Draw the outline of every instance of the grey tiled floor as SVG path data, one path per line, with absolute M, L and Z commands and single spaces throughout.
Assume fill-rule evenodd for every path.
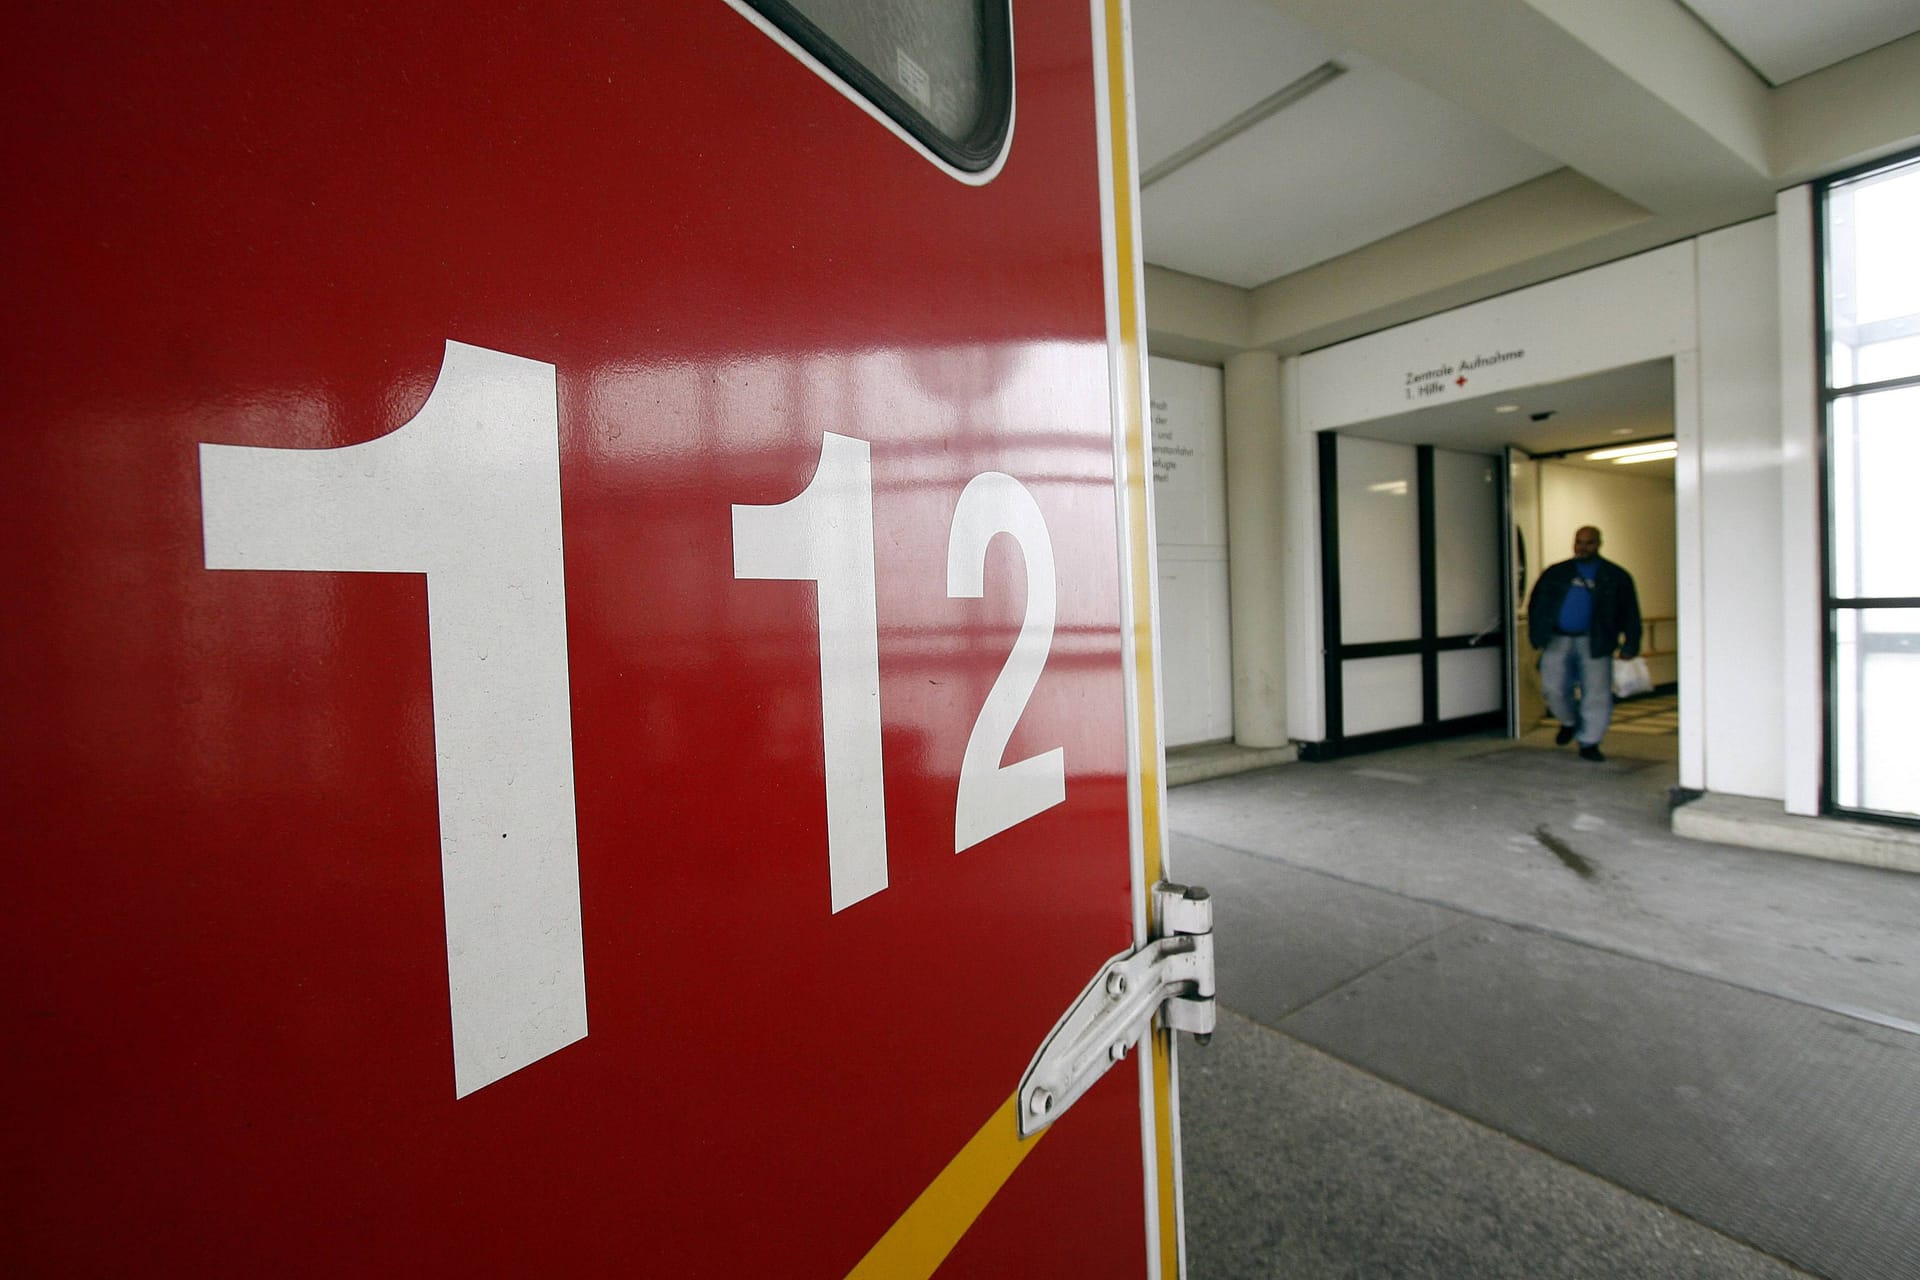
M 1315 1280 L 1324 1277 L 1377 1277 L 1396 1280 L 1585 1280 L 1592 1277 L 1687 1277 L 1702 1280 L 1780 1280 L 1805 1274 L 1705 1226 L 1280 1033 L 1226 1011 L 1213 1045 L 1182 1057 L 1189 1275 L 1198 1280 L 1251 1277 Z
M 1667 833 L 1665 796 L 1673 770 L 1660 738 L 1609 737 L 1607 765 L 1493 739 L 1447 742 L 1320 765 L 1297 765 L 1177 789 L 1169 800 L 1176 874 L 1215 891 L 1223 1030 L 1210 1048 L 1182 1047 L 1188 1251 L 1195 1279 L 1262 1276 L 1772 1276 L 1804 1270 L 1839 1280 L 1908 1280 L 1920 1265 L 1920 877 L 1681 841 Z

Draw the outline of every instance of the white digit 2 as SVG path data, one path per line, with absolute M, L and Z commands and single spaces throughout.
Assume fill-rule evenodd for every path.
M 736 579 L 813 580 L 816 584 L 830 895 L 834 913 L 888 886 L 882 751 L 871 457 L 868 443 L 826 432 L 816 473 L 802 493 L 782 504 L 732 506 Z M 1065 800 L 1064 749 L 1058 748 L 1003 766 L 1000 761 L 1041 673 L 1052 643 L 1056 609 L 1055 560 L 1044 517 L 1029 491 L 1011 476 L 995 472 L 976 476 L 963 492 L 950 529 L 947 594 L 954 598 L 982 596 L 987 548 L 997 533 L 1012 534 L 1025 560 L 1029 587 L 1020 634 L 974 725 L 963 756 L 955 814 L 955 852 L 962 851 Z
M 463 1097 L 587 1035 L 568 679 L 555 370 L 548 364 L 448 341 L 437 383 L 417 416 L 385 437 L 339 449 L 303 450 L 204 445 L 199 448 L 207 568 L 425 573 L 456 1097 Z
M 834 914 L 888 887 L 879 687 L 878 632 L 870 444 L 848 437 L 826 432 L 816 473 L 805 489 L 793 499 L 777 505 L 732 505 L 735 578 L 815 581 L 831 906 Z
M 1055 559 L 1044 517 L 1032 495 L 1019 481 L 1003 473 L 990 472 L 975 476 L 963 492 L 952 523 L 948 549 L 947 591 L 950 598 L 979 598 L 983 593 L 986 554 L 992 539 L 1001 532 L 1014 536 L 1026 563 L 1027 601 L 1020 633 L 975 722 L 963 756 L 955 814 L 954 846 L 957 853 L 1065 801 L 1064 749 L 1060 747 L 1002 766 L 1000 761 L 1038 681 L 1051 647 L 1056 615 Z

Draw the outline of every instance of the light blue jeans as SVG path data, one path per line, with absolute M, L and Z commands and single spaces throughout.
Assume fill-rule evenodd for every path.
M 1563 725 L 1577 725 L 1577 740 L 1581 746 L 1597 746 L 1608 729 L 1613 703 L 1611 684 L 1612 657 L 1591 657 L 1587 636 L 1555 635 L 1540 655 L 1541 686 L 1548 710 Z

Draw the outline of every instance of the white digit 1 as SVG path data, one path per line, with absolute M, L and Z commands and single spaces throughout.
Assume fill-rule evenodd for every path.
M 983 594 L 986 554 L 993 537 L 1002 532 L 1013 535 L 1025 559 L 1028 596 L 1022 626 L 1013 648 L 975 722 L 963 756 L 955 815 L 955 852 L 959 852 L 1065 801 L 1064 749 L 1059 747 L 1003 766 L 1001 762 L 1014 729 L 1032 695 L 1050 651 L 1056 616 L 1055 560 L 1045 519 L 1032 495 L 1019 481 L 1003 473 L 989 472 L 976 476 L 962 493 L 949 534 L 947 592 L 950 598 L 978 598 Z
M 733 505 L 734 573 L 738 579 L 810 580 L 815 581 L 831 909 L 834 914 L 888 887 L 879 687 L 878 629 L 870 445 L 866 442 L 826 432 L 815 476 L 797 497 L 776 505 Z
M 417 416 L 385 437 L 339 449 L 296 450 L 203 444 L 199 449 L 207 568 L 425 573 L 446 935 L 456 1097 L 463 1097 L 587 1035 L 566 639 L 555 370 L 548 364 L 448 341 L 437 383 Z

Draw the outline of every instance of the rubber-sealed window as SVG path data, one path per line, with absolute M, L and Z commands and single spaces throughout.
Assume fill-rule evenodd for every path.
M 760 13 L 949 164 L 968 173 L 984 171 L 998 159 L 1012 118 L 1012 60 L 1009 0 L 747 0 Z

